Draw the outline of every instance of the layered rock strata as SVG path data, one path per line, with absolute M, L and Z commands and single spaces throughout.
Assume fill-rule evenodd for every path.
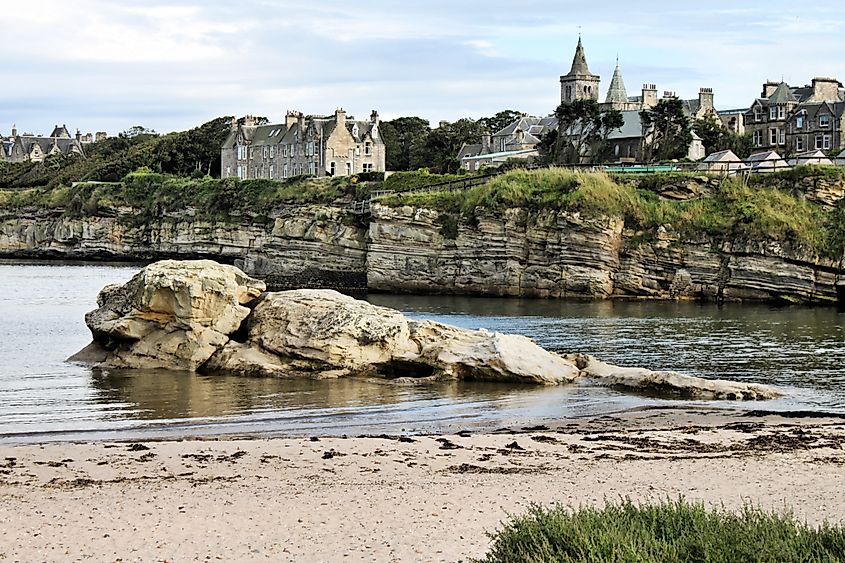
M 753 300 L 789 300 L 819 302 L 836 302 L 838 281 L 841 277 L 841 264 L 821 258 L 806 250 L 770 241 L 740 242 L 690 241 L 662 227 L 650 234 L 625 229 L 621 218 L 586 219 L 577 213 L 547 210 L 532 212 L 515 208 L 499 214 L 479 214 L 474 225 L 426 208 L 374 206 L 367 260 L 368 288 L 381 291 L 518 296 L 547 298 L 691 300 L 730 301 Z M 454 220 L 451 234 L 442 227 L 448 219 Z

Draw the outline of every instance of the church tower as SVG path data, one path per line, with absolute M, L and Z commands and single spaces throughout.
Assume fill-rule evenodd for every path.
M 592 99 L 598 101 L 599 95 L 599 91 L 600 77 L 591 73 L 588 67 L 584 50 L 580 35 L 575 54 L 570 72 L 560 78 L 561 86 L 561 103 L 571 103 L 580 99 Z

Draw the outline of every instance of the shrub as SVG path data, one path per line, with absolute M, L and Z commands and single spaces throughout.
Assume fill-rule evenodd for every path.
M 482 563 L 625 562 L 714 562 L 747 561 L 771 562 L 841 561 L 845 558 L 845 529 L 824 525 L 817 529 L 797 521 L 790 515 L 770 513 L 748 506 L 737 514 L 724 509 L 710 510 L 700 503 L 691 503 L 681 499 L 652 505 L 636 505 L 629 500 L 608 504 L 603 508 L 583 507 L 577 510 L 560 507 L 549 509 L 533 506 L 527 515 L 515 518 L 496 534 L 491 535 L 492 547 Z

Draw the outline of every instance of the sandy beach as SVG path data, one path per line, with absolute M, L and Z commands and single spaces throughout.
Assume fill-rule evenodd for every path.
M 206 560 L 243 561 L 458 561 L 483 555 L 489 544 L 488 536 L 508 514 L 522 513 L 531 503 L 596 504 L 626 496 L 639 500 L 684 497 L 736 509 L 749 502 L 773 510 L 790 510 L 813 524 L 845 521 L 845 417 L 788 416 L 707 409 L 645 409 L 618 415 L 566 421 L 557 427 L 520 428 L 449 436 L 282 438 L 246 437 L 172 441 L 73 443 L 0 446 L 0 561 L 183 561 Z

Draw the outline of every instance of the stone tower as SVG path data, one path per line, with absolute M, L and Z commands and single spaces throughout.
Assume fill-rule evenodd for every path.
M 580 99 L 592 99 L 598 101 L 599 91 L 600 77 L 591 73 L 588 67 L 580 35 L 570 72 L 560 78 L 561 86 L 561 103 L 571 103 Z

